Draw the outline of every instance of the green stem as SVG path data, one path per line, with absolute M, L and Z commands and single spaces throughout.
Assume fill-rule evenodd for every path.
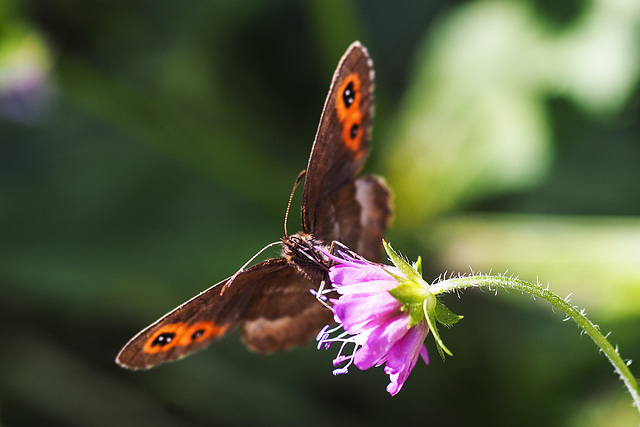
M 583 311 L 572 305 L 566 300 L 559 297 L 548 290 L 539 286 L 514 278 L 502 276 L 482 276 L 471 276 L 448 279 L 432 284 L 429 290 L 434 294 L 438 294 L 473 287 L 486 287 L 490 289 L 502 288 L 522 291 L 544 299 L 567 314 L 567 316 L 576 322 L 593 340 L 600 348 L 603 353 L 607 356 L 629 391 L 636 407 L 640 412 L 640 387 L 626 364 L 620 356 L 618 352 L 594 324 L 585 316 Z

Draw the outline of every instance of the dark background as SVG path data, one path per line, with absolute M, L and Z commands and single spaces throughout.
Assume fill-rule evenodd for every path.
M 145 372 L 128 372 L 113 363 L 117 352 L 133 334 L 169 310 L 237 270 L 257 250 L 281 236 L 286 203 L 296 175 L 306 164 L 331 75 L 343 51 L 356 39 L 368 47 L 376 67 L 376 112 L 371 155 L 365 170 L 385 176 L 396 193 L 396 218 L 388 236 L 394 247 L 412 259 L 422 254 L 428 281 L 447 271 L 509 272 L 531 281 L 539 280 L 586 309 L 627 358 L 639 358 L 640 294 L 640 92 L 638 82 L 640 12 L 631 2 L 530 1 L 358 1 L 106 1 L 4 0 L 0 5 L 0 418 L 2 425 L 449 425 L 638 425 L 631 399 L 591 340 L 545 303 L 515 293 L 470 291 L 443 300 L 465 319 L 440 334 L 455 356 L 442 363 L 429 336 L 430 366 L 419 363 L 399 395 L 392 398 L 384 391 L 388 380 L 381 369 L 331 376 L 333 352 L 317 351 L 313 345 L 268 357 L 247 352 L 236 333 L 185 360 Z M 295 214 L 288 227 L 300 224 Z

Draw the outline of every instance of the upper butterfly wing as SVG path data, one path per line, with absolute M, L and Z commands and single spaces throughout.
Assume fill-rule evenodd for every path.
M 264 261 L 238 273 L 227 288 L 228 278 L 203 292 L 183 304 L 140 332 L 127 343 L 116 358 L 116 362 L 122 366 L 132 369 L 146 369 L 163 362 L 178 359 L 204 347 L 232 330 L 242 322 L 248 307 L 252 306 L 257 295 L 265 292 L 260 289 L 269 289 L 275 284 L 291 281 L 293 268 L 283 258 Z
M 325 197 L 352 179 L 362 167 L 369 151 L 369 141 L 374 103 L 373 90 L 373 64 L 366 49 L 358 42 L 354 42 L 347 50 L 340 61 L 333 77 L 311 153 L 306 173 L 302 199 L 302 218 L 304 231 L 313 233 L 318 219 L 316 209 Z
M 350 181 L 323 199 L 316 209 L 316 222 L 314 234 L 326 242 L 338 240 L 363 257 L 374 262 L 383 262 L 383 256 L 382 239 L 392 217 L 392 193 L 382 178 L 369 175 L 365 175 Z

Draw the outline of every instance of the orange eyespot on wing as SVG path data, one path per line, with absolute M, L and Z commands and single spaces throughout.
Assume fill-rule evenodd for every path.
M 344 145 L 351 151 L 358 151 L 362 142 L 362 120 L 363 114 L 361 108 L 361 81 L 357 73 L 351 73 L 345 79 L 339 89 L 335 104 L 337 117 L 342 127 L 341 139 Z
M 166 325 L 157 330 L 146 342 L 143 347 L 143 352 L 149 354 L 154 354 L 167 351 L 174 347 L 179 346 L 185 347 L 191 344 L 220 336 L 224 334 L 228 325 L 216 325 L 212 322 L 208 321 L 202 321 L 192 325 L 181 322 Z
M 195 342 L 198 342 L 206 340 L 210 338 L 216 338 L 224 334 L 227 330 L 228 325 L 217 325 L 209 321 L 201 321 L 190 326 L 182 336 L 181 341 L 179 344 L 185 346 Z

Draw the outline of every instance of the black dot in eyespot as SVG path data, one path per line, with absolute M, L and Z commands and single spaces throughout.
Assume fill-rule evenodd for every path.
M 199 329 L 192 334 L 191 339 L 193 341 L 194 341 L 201 337 L 204 333 L 205 332 L 204 329 Z
M 159 335 L 158 335 L 152 343 L 151 346 L 164 346 L 168 344 L 175 338 L 176 334 L 172 332 L 167 332 Z
M 343 101 L 347 109 L 348 108 L 353 104 L 353 103 L 355 99 L 355 94 L 353 82 L 349 82 L 346 87 L 343 93 Z
M 354 123 L 350 130 L 350 137 L 353 139 L 357 137 L 359 129 L 359 125 Z

